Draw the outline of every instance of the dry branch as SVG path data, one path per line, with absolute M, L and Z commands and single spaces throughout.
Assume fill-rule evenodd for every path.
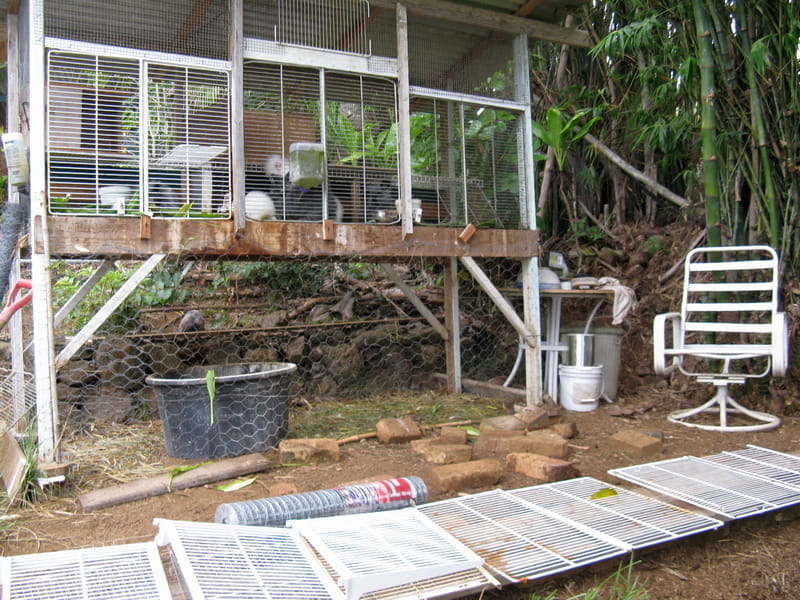
M 235 458 L 227 459 L 204 465 L 176 476 L 171 481 L 168 473 L 107 488 L 87 492 L 78 496 L 78 500 L 83 512 L 87 512 L 168 493 L 175 490 L 197 487 L 205 484 L 266 470 L 271 464 L 262 454 L 255 453 Z
M 586 134 L 585 139 L 601 154 L 621 170 L 656 194 L 670 201 L 679 206 L 684 207 L 689 206 L 689 201 L 675 193 L 656 181 L 646 175 L 626 161 L 598 139 L 590 134 Z

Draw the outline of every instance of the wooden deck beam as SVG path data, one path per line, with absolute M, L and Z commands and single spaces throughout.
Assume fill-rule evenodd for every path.
M 48 221 L 50 252 L 53 257 L 71 258 L 88 257 L 141 258 L 154 254 L 207 256 L 245 259 L 264 257 L 287 258 L 375 258 L 383 261 L 397 258 L 432 257 L 525 258 L 537 255 L 537 231 L 520 230 L 478 229 L 466 243 L 459 239 L 460 228 L 417 226 L 409 238 L 404 240 L 400 226 L 352 224 L 335 224 L 332 239 L 326 239 L 322 223 L 282 222 L 278 221 L 248 222 L 242 234 L 237 236 L 232 220 L 151 219 L 149 237 L 143 239 L 139 219 L 122 217 L 73 217 L 49 216 Z

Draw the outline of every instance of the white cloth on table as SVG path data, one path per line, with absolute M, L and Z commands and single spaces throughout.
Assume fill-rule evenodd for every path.
M 635 308 L 637 304 L 636 296 L 634 290 L 621 284 L 618 279 L 610 277 L 602 277 L 597 280 L 598 289 L 609 289 L 614 291 L 614 296 L 612 321 L 612 325 L 616 326 L 622 323 L 629 311 Z

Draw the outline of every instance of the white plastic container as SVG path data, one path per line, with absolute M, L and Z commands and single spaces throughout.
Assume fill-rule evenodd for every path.
M 588 412 L 596 409 L 603 391 L 603 365 L 582 367 L 562 365 L 559 368 L 559 401 L 562 407 L 568 410 L 579 412 Z
M 98 190 L 100 204 L 107 208 L 114 209 L 117 214 L 125 214 L 125 205 L 131 197 L 133 191 L 131 187 L 122 185 L 101 186 Z
M 289 159 L 289 177 L 292 184 L 305 189 L 312 188 L 321 184 L 325 177 L 325 154 L 324 145 L 320 143 L 308 143 L 299 142 L 290 144 Z

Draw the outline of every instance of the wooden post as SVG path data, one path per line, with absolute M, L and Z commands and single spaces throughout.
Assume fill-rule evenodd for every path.
M 457 258 L 448 258 L 445 264 L 444 292 L 445 296 L 445 326 L 450 336 L 446 343 L 447 391 L 453 393 L 461 393 L 462 389 L 460 332 L 458 276 L 457 278 L 458 265 Z
M 30 233 L 33 329 L 33 348 L 35 377 L 38 448 L 38 459 L 42 462 L 56 462 L 58 422 L 51 293 L 45 162 L 46 137 L 45 126 L 45 103 L 46 93 L 45 54 L 43 33 L 40 29 L 44 21 L 43 2 L 31 1 L 28 5 L 28 21 L 30 28 L 28 51 L 29 85 L 29 144 L 30 180 L 29 184 L 31 223 Z
M 523 158 L 519 162 L 519 179 L 523 186 L 521 193 L 521 218 L 530 230 L 535 230 L 537 205 L 535 191 L 535 178 L 533 162 L 533 136 L 530 103 L 530 93 L 528 40 L 525 35 L 518 35 L 513 39 L 515 99 L 526 106 L 521 121 L 518 126 L 518 154 Z M 528 406 L 540 406 L 543 402 L 542 389 L 541 319 L 538 271 L 538 257 L 534 257 L 522 259 L 524 324 L 533 336 L 533 344 L 527 344 L 525 348 L 526 402 Z
M 412 193 L 411 164 L 410 113 L 409 57 L 408 46 L 408 30 L 407 11 L 404 3 L 398 2 L 396 8 L 397 27 L 398 103 L 398 148 L 400 209 L 402 236 L 407 239 L 413 234 Z
M 230 98 L 231 108 L 231 145 L 230 149 L 231 163 L 231 186 L 230 195 L 236 233 L 241 234 L 244 230 L 246 225 L 245 208 L 245 164 L 244 141 L 244 102 L 243 79 L 243 0 L 230 0 L 231 12 L 231 29 L 229 33 L 229 54 L 231 62 Z

